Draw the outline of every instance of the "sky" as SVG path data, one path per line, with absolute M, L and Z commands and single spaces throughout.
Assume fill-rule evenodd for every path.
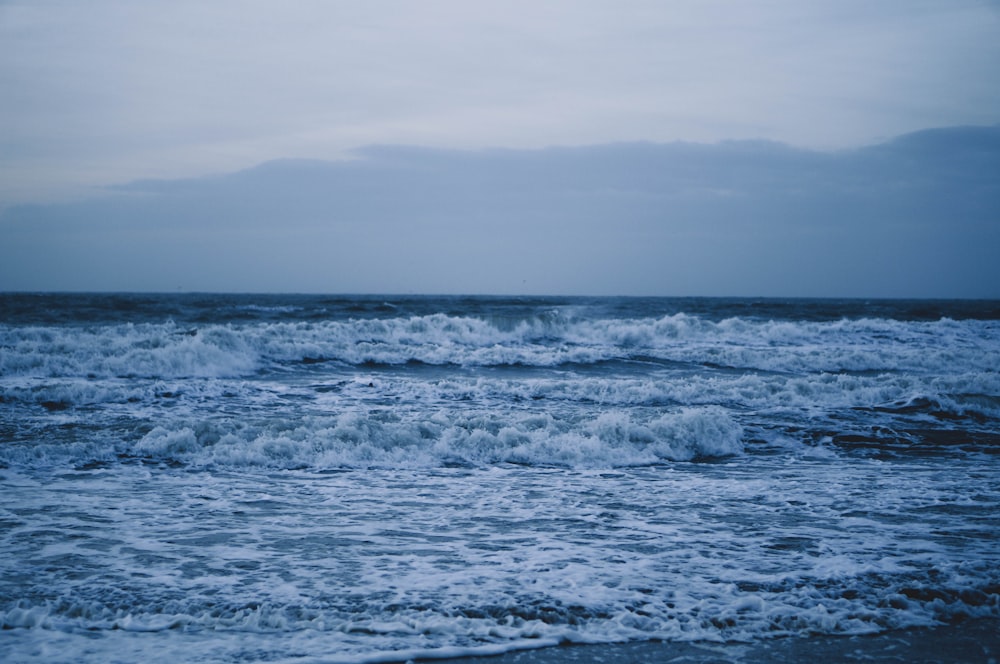
M 908 297 L 1000 297 L 998 160 L 997 127 L 1000 120 L 1000 3 L 983 0 L 649 1 L 243 1 L 237 2 L 0 0 L 0 290 L 173 290 Z

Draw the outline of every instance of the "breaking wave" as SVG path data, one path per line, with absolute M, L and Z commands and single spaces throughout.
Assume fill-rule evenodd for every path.
M 339 321 L 211 325 L 189 328 L 168 322 L 74 328 L 0 327 L 0 376 L 66 377 L 70 376 L 176 378 L 246 376 L 295 364 L 338 363 L 351 366 L 423 364 L 465 366 L 538 366 L 585 365 L 611 361 L 655 361 L 762 371 L 807 372 L 993 371 L 996 357 L 989 349 L 1000 343 L 1000 325 L 995 321 L 967 321 L 907 322 L 869 319 L 828 322 L 757 321 L 733 318 L 715 322 L 684 314 L 648 319 L 576 319 L 567 314 L 536 317 L 507 326 L 480 318 L 436 314 L 419 317 Z

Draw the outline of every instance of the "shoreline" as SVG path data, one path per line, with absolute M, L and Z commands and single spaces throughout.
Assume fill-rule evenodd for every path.
M 646 664 L 666 662 L 693 664 L 739 663 L 744 664 L 788 664 L 811 661 L 903 662 L 924 664 L 961 662 L 991 664 L 1000 663 L 1000 618 L 968 619 L 960 623 L 923 628 L 913 628 L 868 635 L 838 636 L 785 637 L 746 643 L 668 642 L 651 641 L 614 644 L 572 644 L 509 652 L 499 655 L 462 657 L 451 659 L 415 659 L 414 663 L 473 664 Z

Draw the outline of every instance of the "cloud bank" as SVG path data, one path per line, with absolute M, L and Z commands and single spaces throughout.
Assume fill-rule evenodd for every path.
M 216 0 L 212 1 L 4 0 L 0 9 L 0 206 L 74 196 L 90 187 L 137 178 L 171 178 L 230 172 L 278 157 L 337 159 L 361 145 L 391 143 L 466 150 L 497 146 L 520 149 L 644 140 L 659 142 L 765 138 L 817 149 L 849 149 L 929 126 L 988 125 L 1000 121 L 1000 39 L 1000 10 L 983 0 L 872 2 L 865 0 L 771 0 L 749 4 L 720 0 L 546 0 L 368 0 L 364 2 Z
M 396 146 L 368 147 L 341 161 L 279 160 L 227 175 L 192 179 L 135 181 L 114 188 L 104 197 L 78 203 L 11 207 L 0 218 L 0 290 L 45 290 L 467 293 L 917 297 L 1000 297 L 1000 126 L 927 130 L 861 149 L 837 152 L 803 150 L 772 142 L 630 143 L 532 150 L 451 150 Z

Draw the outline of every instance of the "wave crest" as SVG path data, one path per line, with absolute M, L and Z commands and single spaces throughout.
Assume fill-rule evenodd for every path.
M 505 463 L 578 468 L 622 467 L 740 455 L 743 451 L 743 428 L 721 407 L 685 408 L 646 420 L 625 412 L 605 413 L 593 419 L 580 421 L 562 420 L 546 414 L 511 416 L 436 414 L 424 419 L 404 418 L 385 412 L 372 413 L 348 412 L 331 419 L 320 418 L 304 421 L 293 428 L 256 427 L 232 423 L 156 427 L 135 444 L 130 453 L 140 457 L 203 466 L 207 465 L 321 469 L 352 468 L 436 467 L 442 465 L 486 466 Z

